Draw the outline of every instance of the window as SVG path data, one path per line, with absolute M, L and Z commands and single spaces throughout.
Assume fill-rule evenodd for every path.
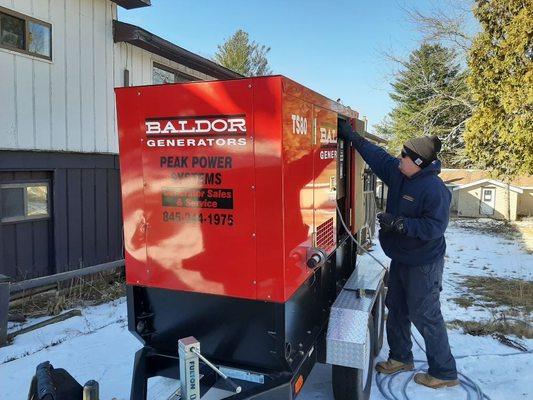
M 483 201 L 487 201 L 488 202 L 492 201 L 492 194 L 493 194 L 491 190 L 484 190 L 483 193 Z
M 154 63 L 153 66 L 153 84 L 166 84 L 173 83 L 186 82 L 198 80 L 197 78 L 188 75 L 172 69 L 171 68 Z
M 51 60 L 51 25 L 16 12 L 0 7 L 0 47 Z
M 49 206 L 48 183 L 5 184 L 0 185 L 1 195 L 1 222 L 9 222 L 41 218 L 45 218 L 49 216 Z

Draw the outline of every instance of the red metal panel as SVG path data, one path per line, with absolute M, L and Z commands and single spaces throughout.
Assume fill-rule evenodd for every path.
M 128 283 L 173 289 L 280 302 L 284 302 L 296 291 L 312 272 L 306 267 L 307 248 L 318 245 L 330 253 L 334 248 L 336 227 L 334 190 L 337 113 L 353 118 L 356 113 L 284 77 L 274 76 L 239 80 L 117 89 L 117 107 L 119 126 L 125 240 Z
M 255 261 L 253 167 L 253 142 L 248 137 L 252 131 L 252 92 L 246 80 L 138 88 L 139 110 L 136 124 L 142 131 L 136 134 L 141 140 L 146 230 L 147 266 L 141 274 L 141 283 L 148 286 L 240 297 L 255 298 L 256 269 L 253 260 Z
M 312 271 L 306 266 L 307 256 L 307 250 L 312 244 L 312 235 L 314 230 L 313 215 L 313 180 L 314 176 L 312 144 L 313 124 L 313 105 L 291 95 L 284 94 L 283 99 L 283 193 L 284 247 L 283 252 L 285 268 L 285 301 L 296 291 Z
M 283 253 L 283 224 L 282 169 L 281 122 L 282 109 L 281 90 L 281 77 L 258 78 L 253 80 L 254 102 L 254 127 L 256 199 L 257 265 L 257 299 L 281 302 L 285 301 L 284 293 L 285 277 Z
M 144 205 L 142 159 L 140 144 L 142 127 L 141 122 L 138 118 L 139 107 L 136 88 L 116 90 L 118 128 L 120 152 L 120 163 L 122 190 L 124 243 L 125 247 L 126 279 L 129 284 L 143 284 L 146 268 L 146 245 L 144 215 Z

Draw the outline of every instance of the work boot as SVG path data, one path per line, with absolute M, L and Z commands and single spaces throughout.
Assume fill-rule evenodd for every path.
M 418 384 L 423 385 L 427 387 L 435 389 L 447 387 L 451 387 L 459 385 L 460 383 L 459 379 L 445 380 L 440 379 L 432 376 L 427 373 L 417 373 L 414 377 L 414 381 Z
M 408 371 L 414 369 L 414 363 L 404 363 L 390 358 L 386 361 L 377 363 L 375 367 L 375 370 L 380 373 L 386 374 L 390 374 L 395 373 L 399 371 Z

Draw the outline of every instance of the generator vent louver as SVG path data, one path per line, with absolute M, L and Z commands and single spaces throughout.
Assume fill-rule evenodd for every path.
M 334 231 L 333 218 L 330 219 L 318 226 L 317 228 L 316 247 L 328 250 L 335 245 L 334 240 Z

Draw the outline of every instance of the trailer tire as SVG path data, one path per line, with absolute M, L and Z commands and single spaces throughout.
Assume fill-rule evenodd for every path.
M 383 345 L 384 334 L 385 314 L 385 292 L 384 287 L 381 287 L 376 299 L 372 314 L 374 318 L 374 326 L 375 332 L 374 339 L 374 356 L 377 356 L 380 352 Z
M 333 365 L 332 372 L 332 382 L 334 397 L 335 400 L 368 400 L 370 395 L 371 388 L 374 356 L 374 344 L 375 336 L 373 318 L 369 318 L 366 337 L 369 343 L 368 344 L 365 357 L 367 360 L 365 369 L 360 369 L 348 367 Z

